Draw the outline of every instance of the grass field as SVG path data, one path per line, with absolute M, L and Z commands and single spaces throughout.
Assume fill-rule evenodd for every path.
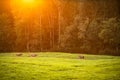
M 46 53 L 36 53 L 39 55 L 36 57 L 26 57 L 28 56 L 26 52 L 22 57 L 19 57 L 15 56 L 15 53 L 4 53 L 6 54 L 1 53 L 0 56 L 0 80 L 120 80 L 120 57 L 113 56 L 97 55 L 84 55 L 85 57 L 85 59 L 80 59 L 78 58 L 79 54 L 60 53 L 53 53 L 48 52 Z

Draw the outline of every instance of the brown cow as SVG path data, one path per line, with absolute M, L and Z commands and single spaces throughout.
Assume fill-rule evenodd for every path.
M 84 59 L 85 58 L 82 54 L 81 56 L 80 54 L 79 59 Z
M 24 54 L 20 53 L 16 53 L 16 56 L 22 56 Z
M 37 57 L 39 55 L 35 54 L 30 54 L 29 57 Z

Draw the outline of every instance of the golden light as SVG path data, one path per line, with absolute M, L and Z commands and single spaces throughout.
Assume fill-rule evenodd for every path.
M 21 5 L 22 6 L 23 5 L 28 7 L 32 7 L 37 5 L 37 4 L 36 0 L 22 0 Z
M 23 0 L 23 2 L 28 4 L 31 3 L 29 4 L 34 3 L 35 0 Z
M 45 6 L 45 0 L 11 0 L 11 4 L 17 7 L 21 7 L 25 8 L 30 7 L 34 8 L 39 6 L 40 7 L 41 7 Z
M 35 7 L 37 4 L 36 0 L 22 0 L 20 6 L 27 7 Z
M 50 5 L 50 1 L 44 0 L 11 0 L 11 3 L 12 13 L 14 13 L 14 15 L 26 17 L 29 16 L 33 17 L 40 14 L 44 15 L 48 13 L 46 12 L 49 12 L 51 8 L 49 8 L 53 6 Z

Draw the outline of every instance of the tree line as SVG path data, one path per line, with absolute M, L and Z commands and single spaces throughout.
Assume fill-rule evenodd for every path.
M 44 0 L 44 5 L 42 5 L 38 4 L 38 6 L 34 8 L 35 7 L 27 6 L 27 7 L 23 5 L 23 6 L 11 3 L 11 0 L 1 0 L 0 3 L 0 52 L 20 52 L 18 51 L 26 52 L 55 51 L 71 52 L 88 53 L 101 54 L 120 55 L 120 9 L 119 0 L 67 0 Z

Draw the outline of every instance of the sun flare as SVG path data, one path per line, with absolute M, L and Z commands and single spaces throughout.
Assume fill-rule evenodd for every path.
M 34 3 L 35 0 L 21 0 L 25 3 Z
M 19 7 L 26 7 L 24 8 L 29 7 L 34 7 L 34 8 L 39 6 L 43 7 L 45 5 L 45 1 L 43 0 L 11 0 L 11 4 L 14 6 Z

